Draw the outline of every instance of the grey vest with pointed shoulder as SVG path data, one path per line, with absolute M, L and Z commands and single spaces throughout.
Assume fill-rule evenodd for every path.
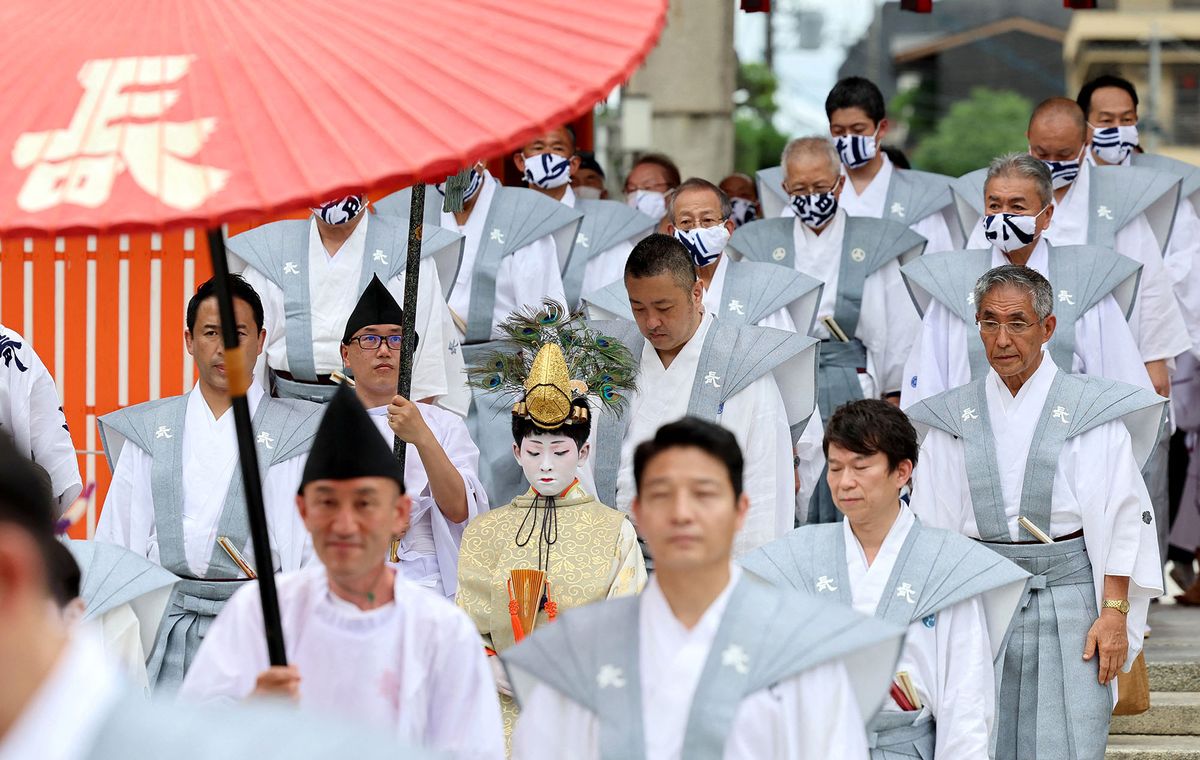
M 110 467 L 115 469 L 124 445 L 135 445 L 152 457 L 151 478 L 155 524 L 161 565 L 180 578 L 173 590 L 147 663 L 151 683 L 156 690 L 178 688 L 211 622 L 229 598 L 246 580 L 239 567 L 215 542 L 204 578 L 195 578 L 186 560 L 183 531 L 183 441 L 188 395 L 135 405 L 99 418 L 98 425 Z M 256 438 L 260 478 L 265 478 L 270 466 L 307 453 L 319 422 L 321 407 L 307 402 L 262 396 L 252 422 Z M 228 537 L 256 565 L 260 565 L 250 548 L 249 523 L 240 473 L 236 471 L 230 479 L 215 535 Z
M 553 237 L 561 271 L 568 268 L 583 213 L 529 189 L 500 186 L 496 184 L 483 227 L 484 231 L 473 264 L 465 343 L 485 343 L 491 339 L 493 310 L 500 264 L 504 258 L 546 236 Z M 408 213 L 411 195 L 411 189 L 404 189 L 376 202 L 381 214 Z M 424 222 L 427 228 L 440 226 L 442 197 L 433 186 L 426 186 Z
M 1075 323 L 1107 295 L 1113 294 L 1127 319 L 1132 315 L 1142 265 L 1107 248 L 1095 246 L 1055 246 L 1047 244 L 1049 267 L 1048 278 L 1056 294 L 1054 306 L 1057 328 L 1048 345 L 1051 356 L 1059 367 L 1072 367 L 1076 344 Z M 936 300 L 969 326 L 975 323 L 974 287 L 978 279 L 991 268 L 993 255 L 991 249 L 943 252 L 924 256 L 903 266 L 901 272 L 918 311 L 924 316 L 932 299 Z M 989 367 L 983 343 L 968 330 L 966 349 L 972 378 L 983 377 Z
M 744 575 L 732 592 L 692 699 L 681 756 L 693 760 L 720 760 L 739 705 L 748 696 L 824 663 L 852 659 L 868 649 L 893 645 L 901 630 L 891 624 L 865 618 L 842 606 L 772 588 L 754 576 Z M 501 656 L 507 668 L 523 671 L 595 714 L 599 723 L 599 747 L 601 760 L 637 760 L 645 757 L 638 637 L 641 597 L 625 597 L 569 610 L 553 626 L 546 626 Z
M 785 366 L 795 367 L 799 374 L 809 374 L 816 385 L 816 341 L 809 337 L 774 329 L 732 324 L 715 320 L 705 336 L 701 361 L 689 395 L 688 414 L 719 423 L 725 402 L 760 378 Z M 596 417 L 594 468 L 597 499 L 606 504 L 617 504 L 616 492 L 622 445 L 630 422 L 628 412 L 619 416 L 608 410 L 602 410 Z M 597 329 L 621 342 L 628 347 L 639 367 L 645 342 L 635 323 L 619 320 L 594 322 Z M 812 411 L 811 400 L 807 409 L 788 407 L 790 435 L 793 441 L 798 439 Z M 785 406 L 789 395 L 784 388 Z

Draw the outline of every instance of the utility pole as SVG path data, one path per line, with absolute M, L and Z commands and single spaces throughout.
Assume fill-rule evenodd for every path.
M 1148 139 L 1146 149 L 1151 152 L 1156 148 L 1162 128 L 1159 119 L 1160 92 L 1162 76 L 1161 43 L 1157 21 L 1151 21 L 1148 44 L 1148 91 L 1145 104 L 1145 112 L 1150 128 L 1146 132 Z

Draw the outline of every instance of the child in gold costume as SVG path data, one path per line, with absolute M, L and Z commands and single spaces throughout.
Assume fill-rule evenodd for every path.
M 472 386 L 512 397 L 513 454 L 531 486 L 526 493 L 470 522 L 463 535 L 459 559 L 457 603 L 475 620 L 489 654 L 501 652 L 540 625 L 551 624 L 558 611 L 608 598 L 639 593 L 646 581 L 645 565 L 634 528 L 625 514 L 598 502 L 581 487 L 576 477 L 577 465 L 588 457 L 592 416 L 589 398 L 602 407 L 618 408 L 625 402 L 622 392 L 632 388 L 633 360 L 625 347 L 587 327 L 580 314 L 570 314 L 559 304 L 549 302 L 535 315 L 513 315 L 503 326 L 507 336 L 504 347 L 468 370 Z M 491 657 L 503 711 L 506 736 L 510 735 L 518 711 L 497 656 Z

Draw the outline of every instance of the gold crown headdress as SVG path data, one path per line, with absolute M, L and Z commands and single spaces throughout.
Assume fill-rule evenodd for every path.
M 581 311 L 571 312 L 555 301 L 546 300 L 540 310 L 514 313 L 499 327 L 504 334 L 501 348 L 484 356 L 479 363 L 467 367 L 468 381 L 472 387 L 513 397 L 513 414 L 528 419 L 539 428 L 554 430 L 566 424 L 588 422 L 587 408 L 573 402 L 591 396 L 604 406 L 620 410 L 627 401 L 627 392 L 634 389 L 636 368 L 631 353 L 624 345 L 588 326 Z

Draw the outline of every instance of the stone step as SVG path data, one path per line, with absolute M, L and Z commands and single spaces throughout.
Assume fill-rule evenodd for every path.
M 1110 737 L 1105 756 L 1106 760 L 1200 760 L 1200 736 L 1159 736 L 1137 735 L 1117 735 Z
M 1152 690 L 1158 692 L 1200 692 L 1200 652 L 1197 652 L 1197 659 L 1189 661 L 1164 661 L 1148 658 L 1147 669 Z M 1163 652 L 1154 652 L 1154 656 L 1163 657 Z
M 1200 692 L 1164 692 L 1152 691 L 1150 695 L 1150 709 L 1141 715 L 1127 716 L 1114 716 L 1110 728 L 1110 734 L 1158 735 L 1200 735 Z

